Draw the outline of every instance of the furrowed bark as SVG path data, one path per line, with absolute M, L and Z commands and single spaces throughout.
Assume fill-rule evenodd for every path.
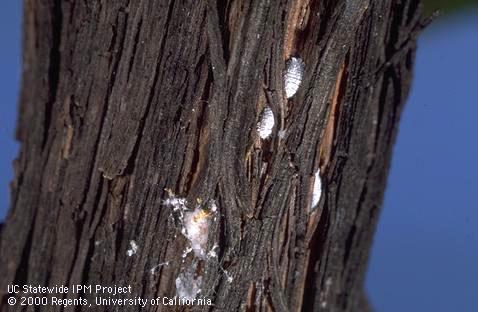
M 364 273 L 384 191 L 391 153 L 401 111 L 409 89 L 417 34 L 422 27 L 417 1 L 373 0 L 322 1 L 312 0 L 266 1 L 88 1 L 30 0 L 24 1 L 23 77 L 17 136 L 22 146 L 15 165 L 11 207 L 0 237 L 0 311 L 19 311 L 23 307 L 7 305 L 7 285 L 132 285 L 133 295 L 148 298 L 176 295 L 175 278 L 198 259 L 182 256 L 189 243 L 181 233 L 171 208 L 163 204 L 171 192 L 187 199 L 189 203 L 215 201 L 219 208 L 208 235 L 208 249 L 218 243 L 218 258 L 201 260 L 198 270 L 203 278 L 200 295 L 211 299 L 214 305 L 206 309 L 224 311 L 369 311 L 363 290 Z M 304 78 L 296 96 L 285 98 L 283 79 L 286 60 L 295 55 L 306 63 Z M 276 123 L 270 138 L 260 140 L 255 127 L 265 106 L 272 108 Z M 322 195 L 317 208 L 310 209 L 315 172 L 320 169 Z M 35 307 L 35 311 L 82 311 L 86 307 Z M 138 252 L 128 258 L 127 252 L 131 240 L 138 242 Z M 138 310 L 133 306 L 121 308 L 98 306 L 94 310 Z M 190 310 L 202 310 L 206 307 L 189 306 Z M 160 307 L 171 311 L 185 307 Z M 75 298 L 80 295 L 69 293 L 64 298 Z M 82 295 L 94 302 L 94 294 Z M 152 311 L 158 308 L 148 305 L 145 310 Z

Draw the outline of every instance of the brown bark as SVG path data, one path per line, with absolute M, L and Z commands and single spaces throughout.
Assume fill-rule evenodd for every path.
M 146 0 L 88 1 L 26 0 L 24 7 L 23 76 L 17 136 L 22 147 L 15 165 L 11 208 L 0 237 L 0 267 L 1 311 L 18 311 L 25 307 L 7 305 L 7 285 L 132 285 L 132 297 L 151 298 L 176 295 L 175 279 L 196 260 L 190 253 L 183 263 L 182 253 L 190 242 L 181 234 L 172 209 L 163 204 L 169 190 L 193 203 L 216 201 L 218 208 L 208 236 L 208 248 L 218 243 L 218 259 L 199 260 L 198 272 L 203 278 L 201 295 L 210 298 L 215 305 L 207 309 L 221 311 L 368 311 L 362 287 L 368 255 L 384 189 L 394 137 L 411 78 L 416 36 L 421 27 L 417 1 L 373 0 L 321 1 L 314 0 L 252 1 L 166 1 Z M 304 78 L 297 94 L 288 100 L 284 94 L 283 78 L 286 59 L 293 55 L 302 57 L 306 65 Z M 260 140 L 255 126 L 265 105 L 273 110 L 277 122 L 270 139 Z M 320 168 L 323 190 L 317 209 L 310 209 L 314 173 Z M 34 311 L 90 310 L 84 307 L 49 306 Z M 94 310 L 138 310 L 138 307 L 97 306 Z M 130 257 L 126 255 L 131 240 L 138 242 L 138 252 Z M 82 295 L 94 302 L 94 293 Z M 69 293 L 64 298 L 75 298 L 80 295 Z M 153 273 L 149 270 L 167 261 Z M 159 310 L 148 305 L 146 311 Z M 206 307 L 189 307 L 201 311 Z

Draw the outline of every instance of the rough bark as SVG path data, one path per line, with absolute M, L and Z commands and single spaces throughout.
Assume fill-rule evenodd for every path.
M 169 190 L 193 203 L 215 201 L 219 209 L 208 236 L 208 249 L 217 243 L 218 259 L 201 260 L 197 271 L 203 278 L 201 295 L 212 299 L 214 306 L 207 309 L 221 311 L 368 311 L 362 287 L 369 251 L 383 193 L 397 124 L 409 88 L 417 33 L 421 27 L 417 1 L 379 0 L 320 1 L 316 0 L 200 1 L 130 0 L 98 1 L 26 0 L 24 5 L 23 76 L 17 135 L 21 145 L 12 186 L 12 204 L 0 238 L 1 311 L 20 311 L 22 306 L 8 306 L 6 289 L 8 284 L 59 285 L 131 285 L 135 295 L 147 298 L 176 295 L 175 278 L 196 260 L 191 255 L 181 258 L 189 242 L 181 233 L 171 208 L 164 205 Z M 297 94 L 288 100 L 284 94 L 283 78 L 286 59 L 293 55 L 302 57 L 306 65 L 304 78 Z M 255 128 L 261 112 L 267 104 L 277 120 L 271 138 L 261 141 Z M 310 209 L 314 173 L 320 168 L 323 190 L 318 208 Z M 90 310 L 86 307 L 36 307 L 35 311 Z M 130 257 L 126 255 L 131 240 L 138 242 L 138 252 Z M 94 310 L 139 310 L 135 307 L 99 307 Z M 80 295 L 68 293 L 64 298 L 75 298 Z M 201 311 L 206 307 L 189 307 Z

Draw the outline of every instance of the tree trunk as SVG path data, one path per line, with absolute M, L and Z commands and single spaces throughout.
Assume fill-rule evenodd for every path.
M 146 311 L 180 310 L 255 311 L 368 311 L 363 291 L 364 272 L 384 190 L 397 123 L 409 88 L 417 33 L 421 27 L 418 4 L 415 0 L 277 1 L 172 1 L 142 0 L 90 1 L 24 0 L 23 76 L 17 136 L 22 146 L 15 165 L 11 208 L 0 237 L 1 311 L 21 311 L 20 294 L 7 294 L 7 285 L 69 286 L 69 292 L 44 296 L 73 299 L 83 297 L 97 310 L 139 310 L 139 306 L 96 305 L 95 298 L 160 298 L 184 294 L 210 300 L 212 305 L 145 306 Z M 283 81 L 287 62 L 293 55 L 305 63 L 303 78 L 296 94 L 287 98 Z M 131 294 L 109 295 L 86 289 L 77 294 L 72 286 L 77 285 L 131 286 Z M 275 123 L 270 136 L 262 138 L 258 133 L 266 106 L 272 111 Z M 90 311 L 84 306 L 54 306 L 51 302 L 46 306 L 28 307 L 27 311 Z M 17 304 L 9 306 L 7 298 L 18 298 Z

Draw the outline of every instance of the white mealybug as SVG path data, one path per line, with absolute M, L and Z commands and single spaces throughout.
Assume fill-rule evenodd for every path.
M 291 57 L 286 63 L 286 70 L 284 78 L 285 90 L 287 98 L 291 98 L 297 91 L 302 81 L 305 68 L 305 64 L 300 58 L 296 57 Z
M 315 208 L 319 202 L 321 196 L 322 190 L 322 186 L 320 174 L 320 170 L 318 169 L 315 174 L 314 178 L 314 182 L 312 199 L 311 206 L 311 210 Z
M 206 259 L 206 252 L 205 248 L 207 244 L 210 224 L 210 217 L 213 212 L 210 210 L 206 210 L 198 206 L 194 211 L 185 212 L 183 220 L 183 226 L 182 233 L 190 242 L 192 251 L 193 251 L 195 256 L 201 259 Z
M 163 201 L 164 205 L 173 207 L 174 211 L 178 212 L 179 220 L 182 226 L 181 232 L 189 241 L 190 247 L 183 251 L 183 259 L 193 250 L 195 257 L 204 260 L 207 258 L 206 248 L 208 239 L 209 229 L 211 222 L 216 220 L 216 215 L 218 208 L 214 200 L 209 201 L 208 205 L 205 206 L 201 204 L 199 199 L 194 210 L 190 210 L 187 206 L 188 202 L 185 198 L 176 197 L 172 191 L 166 188 L 169 198 Z
M 192 300 L 196 298 L 201 291 L 202 277 L 196 274 L 197 262 L 194 262 L 192 266 L 188 268 L 184 271 L 179 274 L 175 281 L 176 289 L 178 297 L 187 299 Z
M 132 240 L 129 243 L 130 247 L 127 251 L 126 253 L 128 257 L 130 257 L 136 254 L 138 250 L 139 246 L 137 245 L 136 241 Z
M 265 139 L 269 137 L 271 134 L 275 123 L 274 116 L 274 115 L 270 107 L 266 106 L 261 114 L 260 120 L 257 124 L 257 130 L 261 139 Z

